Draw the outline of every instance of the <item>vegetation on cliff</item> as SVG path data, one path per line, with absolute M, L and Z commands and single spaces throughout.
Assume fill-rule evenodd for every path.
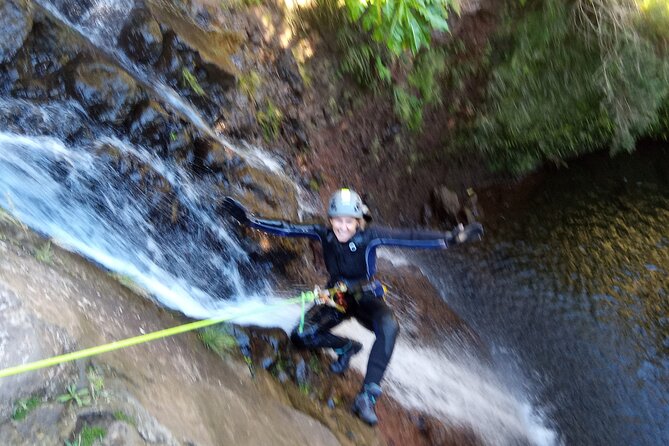
M 646 135 L 666 136 L 666 107 L 669 97 L 669 64 L 667 57 L 669 38 L 669 10 L 664 2 L 653 0 L 640 1 L 630 0 L 538 0 L 510 4 L 494 42 L 490 64 L 490 78 L 485 111 L 478 116 L 474 133 L 478 146 L 489 154 L 494 166 L 518 172 L 528 171 L 547 161 L 556 162 L 609 146 L 612 152 L 633 150 L 637 139 Z
M 455 118 L 459 133 L 457 149 L 464 152 L 474 146 L 488 158 L 493 168 L 524 174 L 547 162 L 561 163 L 570 158 L 607 147 L 613 152 L 633 150 L 638 139 L 647 136 L 666 138 L 669 102 L 669 9 L 664 1 L 655 0 L 509 0 L 493 7 L 498 16 L 497 27 L 491 38 L 479 44 L 477 55 L 464 57 L 461 36 L 449 37 L 448 11 L 455 11 L 459 1 L 314 0 L 300 10 L 298 23 L 311 30 L 317 30 L 338 57 L 340 74 L 372 92 L 379 98 L 392 101 L 396 116 L 411 130 L 426 132 L 439 131 L 433 128 L 422 128 L 424 114 L 429 106 L 443 104 Z M 465 95 L 471 113 L 458 114 L 449 101 L 455 95 Z M 470 88 L 457 88 L 463 81 L 471 87 L 472 82 L 480 82 L 485 94 L 472 93 Z

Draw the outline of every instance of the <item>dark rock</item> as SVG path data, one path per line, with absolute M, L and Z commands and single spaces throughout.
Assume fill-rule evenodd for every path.
M 427 203 L 426 203 L 422 206 L 421 213 L 421 221 L 423 225 L 428 226 L 431 224 L 434 218 L 434 213 L 433 215 L 432 207 Z
M 296 365 L 295 370 L 295 374 L 296 380 L 299 385 L 303 385 L 308 383 L 308 379 L 307 375 L 308 369 L 305 361 L 301 358 Z
M 163 147 L 167 152 L 168 146 L 168 140 L 175 138 L 172 132 L 176 130 L 170 121 L 170 117 L 160 104 L 153 101 L 144 101 L 137 106 L 132 114 L 128 126 L 130 135 L 140 141 L 151 147 Z
M 127 182 L 132 183 L 132 190 L 141 192 L 145 199 L 148 206 L 148 217 L 156 226 L 163 225 L 172 225 L 176 223 L 184 223 L 186 208 L 179 206 L 178 196 L 168 180 L 149 164 L 135 155 L 126 152 L 110 144 L 105 144 L 96 149 L 96 154 L 102 158 L 110 168 L 114 169 L 120 176 L 126 178 Z M 100 206 L 101 210 L 107 208 L 103 202 Z
M 252 44 L 256 46 L 260 46 L 263 44 L 263 40 L 262 29 L 258 25 L 254 23 L 249 25 L 246 30 L 247 38 Z
M 169 27 L 178 38 L 181 44 L 173 48 L 196 55 L 201 63 L 210 74 L 212 81 L 224 84 L 229 80 L 234 87 L 234 77 L 239 71 L 230 57 L 237 52 L 244 39 L 244 35 L 239 32 L 223 29 L 213 26 L 202 27 L 194 20 L 184 20 L 183 14 L 173 7 L 166 7 L 160 2 L 149 2 L 148 6 L 153 16 L 163 25 Z
M 177 131 L 170 131 L 169 138 L 168 146 L 167 147 L 168 153 L 172 154 L 180 152 L 185 153 L 192 143 L 192 138 L 190 132 L 186 129 L 182 129 Z
M 162 52 L 163 40 L 163 36 L 159 25 L 147 9 L 136 9 L 124 26 L 119 39 L 119 44 L 131 58 L 137 62 L 151 64 L 155 63 L 159 58 Z
M 280 55 L 276 63 L 277 72 L 280 78 L 289 84 L 294 94 L 301 98 L 304 91 L 304 84 L 301 76 L 299 72 L 299 68 L 290 49 L 285 49 Z
M 277 374 L 277 379 L 283 384 L 284 384 L 289 381 L 290 378 L 286 372 L 282 370 Z
M 3 36 L 0 40 L 0 63 L 9 61 L 16 53 L 21 48 L 33 25 L 32 6 L 28 0 L 0 0 L 0 30 L 2 30 Z
M 306 150 L 309 146 L 309 142 L 307 134 L 303 127 L 301 122 L 297 119 L 288 117 L 290 118 L 285 119 L 282 129 L 284 137 L 289 144 L 291 146 L 301 150 Z
M 246 357 L 251 357 L 251 341 L 249 335 L 243 331 L 240 327 L 233 326 L 231 334 L 234 336 L 242 354 Z
M 19 98 L 47 100 L 54 99 L 63 100 L 68 99 L 63 76 L 64 69 L 82 50 L 73 39 L 64 38 L 58 26 L 46 19 L 42 21 L 35 22 L 29 35 L 12 61 L 11 77 L 2 83 L 10 87 L 13 96 Z
M 261 362 L 261 367 L 266 370 L 270 368 L 276 361 L 276 356 L 272 355 L 274 356 L 268 356 L 262 359 Z
M 478 197 L 476 193 L 472 188 L 467 188 L 467 205 L 463 209 L 466 217 L 467 223 L 471 223 L 475 221 L 482 221 L 484 218 L 484 214 L 480 206 L 478 201 Z
M 280 351 L 279 350 L 280 341 L 274 336 L 268 336 L 265 338 L 269 344 L 273 349 L 276 352 Z
M 167 32 L 164 37 L 163 42 L 163 51 L 157 66 L 157 70 L 166 74 L 167 76 L 175 78 L 179 76 L 184 63 L 182 60 L 179 52 L 182 46 L 179 41 L 177 36 L 172 32 Z
M 457 194 L 449 189 L 445 186 L 439 186 L 432 190 L 431 196 L 434 213 L 437 218 L 451 226 L 452 226 L 458 223 L 458 218 L 461 208 L 460 201 Z
M 142 98 L 142 94 L 132 77 L 117 67 L 102 62 L 90 61 L 83 61 L 78 64 L 67 80 L 68 92 L 78 100 L 92 118 L 105 123 L 119 124 L 123 122 L 135 106 Z
M 231 180 L 239 185 L 241 190 L 238 198 L 257 214 L 272 218 L 294 219 L 297 214 L 298 205 L 292 184 L 280 177 L 270 172 L 242 164 L 238 169 L 231 169 Z
M 423 414 L 417 411 L 409 411 L 409 417 L 410 421 L 417 427 L 420 432 L 426 432 L 428 427 L 426 418 Z

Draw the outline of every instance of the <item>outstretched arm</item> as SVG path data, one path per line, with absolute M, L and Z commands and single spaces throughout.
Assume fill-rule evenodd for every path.
M 459 225 L 450 231 L 442 232 L 436 231 L 416 230 L 394 229 L 382 227 L 373 228 L 373 238 L 376 246 L 382 245 L 391 246 L 421 248 L 447 248 L 453 245 L 473 240 L 479 240 L 483 234 L 483 226 L 479 223 L 473 223 L 466 226 Z
M 279 220 L 272 220 L 259 218 L 247 211 L 242 204 L 230 197 L 225 197 L 222 203 L 222 207 L 235 219 L 241 224 L 275 235 L 293 237 L 308 237 L 320 240 L 322 231 L 321 225 L 301 225 Z

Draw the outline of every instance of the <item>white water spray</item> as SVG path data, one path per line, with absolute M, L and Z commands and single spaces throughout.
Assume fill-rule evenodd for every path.
M 553 446 L 561 444 L 556 432 L 548 427 L 544 415 L 532 406 L 525 395 L 516 392 L 501 381 L 494 371 L 475 357 L 458 348 L 449 349 L 448 341 L 444 340 L 439 349 L 421 345 L 418 340 L 399 337 L 382 387 L 404 406 L 421 410 L 440 419 L 448 425 L 462 426 L 472 429 L 487 445 L 502 445 L 529 444 L 539 446 Z M 353 358 L 352 365 L 364 374 L 374 335 L 356 322 L 347 321 L 334 330 L 339 335 L 355 339 L 363 343 L 363 350 Z

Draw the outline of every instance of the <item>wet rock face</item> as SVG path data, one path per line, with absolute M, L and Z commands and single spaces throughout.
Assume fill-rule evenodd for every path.
M 78 22 L 95 4 L 97 0 L 78 0 L 74 1 L 70 0 L 51 0 L 51 2 L 61 14 L 70 21 L 74 23 Z
M 143 96 L 132 77 L 116 67 L 102 62 L 81 62 L 73 71 L 67 83 L 70 94 L 75 97 L 91 116 L 96 116 L 100 122 L 116 124 L 120 124 L 132 110 L 136 104 Z
M 302 78 L 299 72 L 299 69 L 297 64 L 289 49 L 285 49 L 281 54 L 276 63 L 277 72 L 280 78 L 289 84 L 293 92 L 297 97 L 301 97 L 304 91 L 304 86 Z
M 0 41 L 0 64 L 10 60 L 22 46 L 32 27 L 33 22 L 31 3 L 27 0 L 0 0 L 0 28 L 4 36 Z
M 155 63 L 161 55 L 163 43 L 163 37 L 159 24 L 146 9 L 137 9 L 132 13 L 131 17 L 126 23 L 121 32 L 119 40 L 119 45 L 123 48 L 130 58 L 137 62 L 151 64 Z
M 160 104 L 150 101 L 144 101 L 138 105 L 130 116 L 127 124 L 130 134 L 140 142 L 148 147 L 152 147 L 155 151 L 164 155 L 170 152 L 175 148 L 182 130 L 178 126 Z

